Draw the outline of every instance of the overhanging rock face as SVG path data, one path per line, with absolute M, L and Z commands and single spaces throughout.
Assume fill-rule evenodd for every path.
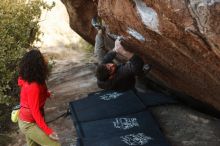
M 70 17 L 70 26 L 80 35 L 89 42 L 94 44 L 94 40 L 96 31 L 90 24 L 92 17 L 98 14 L 104 21 L 111 33 L 123 36 L 129 48 L 128 49 L 142 56 L 146 62 L 153 65 L 153 69 L 150 74 L 154 79 L 158 80 L 162 84 L 172 89 L 182 92 L 199 100 L 208 103 L 220 111 L 220 24 L 220 0 L 141 0 L 62 0 L 66 7 Z

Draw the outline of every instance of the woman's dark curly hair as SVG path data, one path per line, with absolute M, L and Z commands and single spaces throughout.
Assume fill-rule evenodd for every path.
M 47 79 L 48 73 L 48 68 L 44 58 L 40 51 L 35 49 L 26 53 L 21 60 L 19 68 L 19 76 L 24 80 L 30 82 L 28 83 L 35 82 L 36 82 L 40 84 L 44 84 L 46 79 Z

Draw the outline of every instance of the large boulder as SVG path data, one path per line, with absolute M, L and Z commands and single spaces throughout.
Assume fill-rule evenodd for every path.
M 70 18 L 70 26 L 87 41 L 94 44 L 94 40 L 96 31 L 90 24 L 92 17 L 98 14 L 105 22 L 109 32 L 119 35 L 124 37 L 126 45 L 129 50 L 139 54 L 144 58 L 145 62 L 153 65 L 153 68 L 150 74 L 150 76 L 161 84 L 167 87 L 191 96 L 194 98 L 207 103 L 220 110 L 220 39 L 220 0 L 153 0 L 62 0 L 66 7 Z

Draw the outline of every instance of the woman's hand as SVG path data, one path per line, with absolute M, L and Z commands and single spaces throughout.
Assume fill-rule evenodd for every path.
M 55 132 L 54 132 L 50 134 L 49 137 L 54 140 L 58 141 L 59 139 L 58 134 Z
M 51 96 L 48 96 L 51 98 L 49 99 L 54 99 L 54 95 L 55 95 L 53 91 L 49 90 L 48 91 L 49 94 L 47 94 Z

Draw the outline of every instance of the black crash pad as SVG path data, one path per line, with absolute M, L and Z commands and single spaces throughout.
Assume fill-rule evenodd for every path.
M 79 122 L 83 122 L 90 121 L 98 120 L 106 118 L 112 118 L 117 116 L 135 113 L 142 111 L 145 109 L 145 105 L 141 102 L 139 98 L 135 95 L 133 91 L 120 92 L 108 90 L 109 91 L 104 91 L 92 94 L 87 97 L 83 99 L 71 102 L 70 103 L 71 116 L 75 124 Z
M 147 92 L 137 92 L 137 94 L 140 99 L 146 107 L 158 106 L 161 105 L 174 104 L 178 103 L 177 100 L 174 99 L 174 97 L 170 96 L 157 92 L 150 90 L 145 91 Z
M 141 133 L 129 133 L 119 136 L 113 136 L 109 138 L 95 139 L 78 139 L 77 142 L 77 146 L 170 146 L 167 142 L 166 140 L 162 139 L 155 138 L 151 137 L 144 132 L 139 132 Z
M 80 138 L 100 138 L 115 136 L 125 135 L 128 133 L 136 133 L 145 132 L 148 136 L 159 139 L 162 139 L 163 136 L 159 128 L 157 123 L 153 118 L 150 112 L 148 111 L 137 113 L 124 116 L 121 116 L 113 118 L 106 119 L 89 122 L 82 122 L 77 125 L 76 126 L 77 133 Z

